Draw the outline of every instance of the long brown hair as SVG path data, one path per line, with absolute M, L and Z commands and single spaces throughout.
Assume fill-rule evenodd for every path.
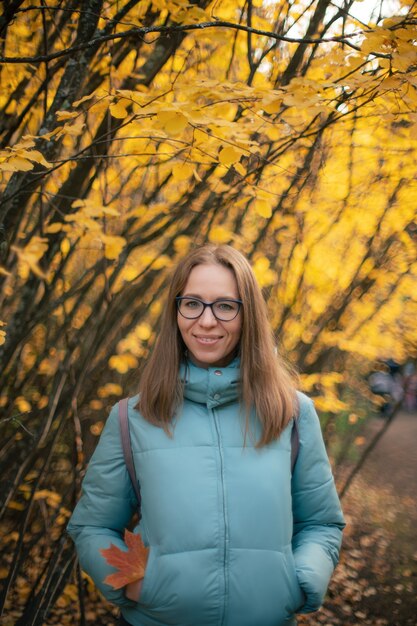
M 262 426 L 262 435 L 256 446 L 261 447 L 278 438 L 285 427 L 298 410 L 295 388 L 295 375 L 277 353 L 273 334 L 268 318 L 266 305 L 260 288 L 248 260 L 239 252 L 230 246 L 207 244 L 194 249 L 179 262 L 171 278 L 166 305 L 161 322 L 161 329 L 152 352 L 143 370 L 139 385 L 139 399 L 136 406 L 146 420 L 171 434 L 170 427 L 175 411 L 183 402 L 183 385 L 179 376 L 180 363 L 186 358 L 186 347 L 178 330 L 176 297 L 182 294 L 193 267 L 203 264 L 219 264 L 233 271 L 237 284 L 239 296 L 243 303 L 243 322 L 239 347 L 240 361 L 240 390 L 241 400 L 246 412 L 246 424 L 245 439 L 248 432 L 250 411 L 253 407 Z

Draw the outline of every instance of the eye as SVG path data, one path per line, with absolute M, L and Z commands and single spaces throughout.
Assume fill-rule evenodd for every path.
M 221 301 L 216 303 L 216 307 L 221 311 L 232 311 L 236 310 L 237 306 L 237 304 L 232 302 Z
M 197 300 L 187 299 L 189 300 L 183 300 L 183 304 L 186 308 L 191 309 L 195 309 L 200 307 L 201 305 L 201 303 Z

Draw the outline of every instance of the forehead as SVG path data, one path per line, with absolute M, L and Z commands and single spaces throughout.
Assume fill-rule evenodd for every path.
M 202 264 L 194 267 L 191 271 L 183 291 L 183 295 L 193 295 L 209 301 L 222 297 L 239 298 L 237 283 L 233 271 L 225 266 L 218 264 Z

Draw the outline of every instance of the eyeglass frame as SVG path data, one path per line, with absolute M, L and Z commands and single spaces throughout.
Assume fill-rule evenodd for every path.
M 225 322 L 233 321 L 238 315 L 243 304 L 243 301 L 238 299 L 224 298 L 216 300 L 212 302 L 206 302 L 197 297 L 187 296 L 177 296 L 175 299 L 177 305 L 177 309 L 180 314 L 186 319 L 193 320 L 199 319 L 204 313 L 208 306 L 211 310 L 212 314 L 216 320 L 220 321 Z M 236 315 L 232 318 L 227 320 L 219 318 L 215 313 L 213 309 L 213 305 L 220 302 L 232 302 L 238 304 L 238 309 Z M 193 300 L 199 302 L 203 305 L 203 310 L 198 316 L 194 317 L 187 317 L 181 312 L 180 307 L 180 302 L 183 300 Z

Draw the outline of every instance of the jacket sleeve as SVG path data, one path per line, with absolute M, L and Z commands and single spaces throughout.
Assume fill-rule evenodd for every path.
M 74 541 L 81 567 L 92 579 L 108 601 L 120 606 L 135 606 L 134 602 L 126 598 L 123 589 L 116 590 L 103 582 L 106 576 L 117 571 L 108 564 L 100 552 L 101 549 L 110 547 L 111 542 L 121 549 L 127 549 L 121 536 L 132 517 L 136 501 L 124 459 L 121 441 L 118 417 L 118 404 L 112 408 L 95 451 L 90 461 L 82 486 L 82 493 L 67 526 L 67 531 Z
M 306 602 L 298 612 L 305 613 L 316 611 L 322 604 L 333 571 L 338 561 L 343 529 L 345 524 L 330 465 L 324 444 L 319 420 L 312 401 L 302 394 L 299 394 L 300 407 L 299 422 L 299 432 L 300 446 L 292 478 L 293 520 L 294 524 L 292 545 L 298 581 L 306 597 Z

